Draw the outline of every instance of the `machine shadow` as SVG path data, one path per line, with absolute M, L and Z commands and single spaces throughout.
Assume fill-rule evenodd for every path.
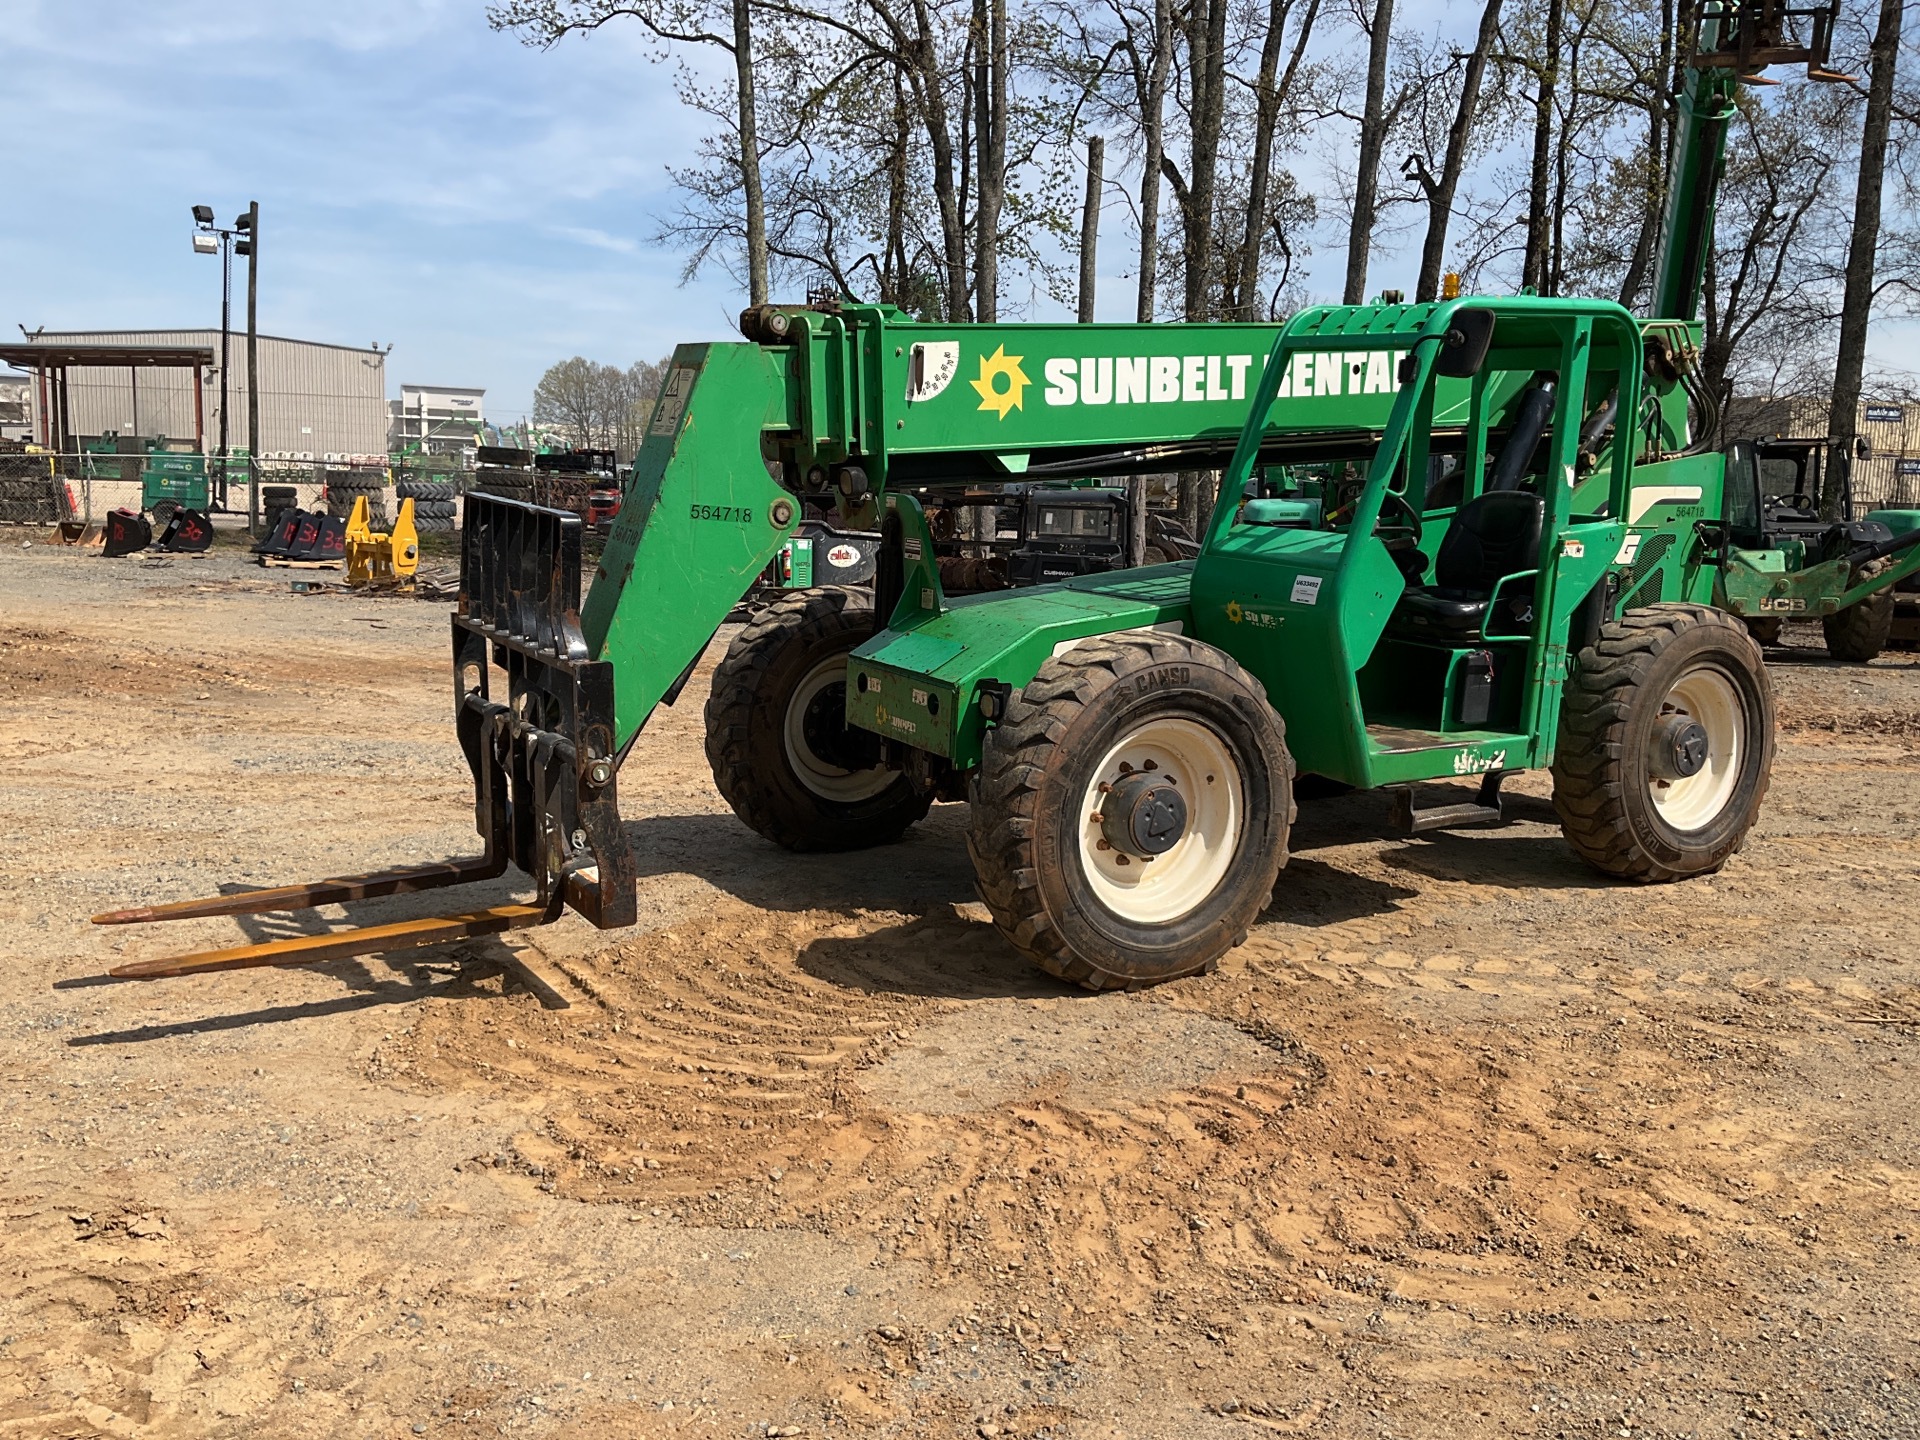
M 1053 978 L 1023 958 L 988 924 L 951 913 L 925 915 L 879 931 L 852 937 L 820 936 L 802 948 L 796 960 L 801 971 L 839 989 L 865 995 L 890 995 L 953 1000 L 1087 996 L 1091 993 Z
M 966 806 L 941 804 L 897 841 L 858 851 L 827 853 L 791 853 L 756 834 L 730 813 L 664 815 L 624 821 L 623 827 L 640 879 L 679 874 L 697 876 L 747 904 L 774 911 L 886 908 L 920 916 L 975 899 L 973 873 L 965 845 Z
M 1353 874 L 1295 852 L 1278 876 L 1272 898 L 1258 918 L 1258 924 L 1276 923 L 1315 928 L 1330 926 L 1390 913 L 1418 894 L 1417 890 L 1362 875 Z
M 1386 864 L 1433 880 L 1463 882 L 1511 890 L 1605 890 L 1623 884 L 1592 869 L 1558 836 L 1462 830 L 1458 832 L 1438 831 L 1411 838 L 1407 843 L 1382 857 Z

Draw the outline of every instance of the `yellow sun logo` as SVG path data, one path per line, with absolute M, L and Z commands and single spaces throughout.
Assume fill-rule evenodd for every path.
M 1237 624 L 1242 623 L 1244 616 L 1244 611 L 1238 600 L 1229 602 L 1225 608 L 1226 616 L 1231 623 Z
M 1022 356 L 1007 356 L 1001 344 L 992 357 L 981 357 L 979 378 L 969 382 L 981 397 L 980 410 L 995 410 L 1002 421 L 1012 409 L 1022 409 L 1024 389 L 1030 382 L 1021 367 Z M 1003 376 L 1006 381 L 1005 389 L 999 388 L 997 383 Z

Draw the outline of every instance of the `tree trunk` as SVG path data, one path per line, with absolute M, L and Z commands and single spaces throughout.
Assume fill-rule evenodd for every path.
M 1358 167 L 1350 228 L 1344 294 L 1346 304 L 1361 304 L 1365 298 L 1372 232 L 1377 212 L 1378 169 L 1384 145 L 1386 128 L 1385 94 L 1390 48 L 1393 0 L 1376 0 L 1371 30 L 1365 97 L 1359 137 Z
M 1431 302 L 1438 297 L 1452 212 L 1477 113 L 1487 59 L 1497 38 L 1502 0 L 1486 0 L 1474 48 L 1467 58 L 1455 117 L 1449 130 L 1441 173 L 1428 191 L 1429 217 L 1415 292 L 1416 302 Z
M 1189 322 L 1213 318 L 1209 292 L 1213 268 L 1214 209 L 1225 86 L 1225 32 L 1227 0 L 1191 0 L 1188 40 L 1192 77 L 1191 162 L 1183 214 L 1184 228 L 1184 315 Z
M 1087 186 L 1081 232 L 1079 261 L 1078 322 L 1091 324 L 1094 320 L 1097 273 L 1098 231 L 1103 181 L 1104 139 L 1098 135 L 1089 137 L 1087 144 Z
M 955 181 L 955 151 L 945 93 L 946 78 L 940 71 L 927 0 L 915 0 L 913 7 L 916 28 L 910 74 L 916 101 L 924 118 L 931 155 L 933 183 L 940 216 L 942 238 L 944 319 L 950 322 L 969 320 L 966 247 L 960 197 Z
M 1156 0 L 1152 58 L 1147 73 L 1141 125 L 1144 151 L 1140 198 L 1140 257 L 1136 317 L 1141 324 L 1154 320 L 1158 274 L 1159 208 L 1164 150 L 1164 112 L 1166 85 L 1173 55 L 1173 20 L 1171 0 Z
M 975 0 L 976 21 L 981 27 L 976 103 L 977 161 L 974 286 L 976 291 L 975 318 L 983 322 L 997 321 L 997 268 L 999 223 L 1003 207 L 1008 129 L 1008 70 L 1009 56 L 1007 0 Z
M 1283 81 L 1277 75 L 1286 22 L 1293 0 L 1270 0 L 1267 31 L 1264 37 L 1257 83 L 1254 142 L 1245 228 L 1239 260 L 1236 315 L 1229 317 L 1251 322 L 1259 318 L 1257 299 L 1269 191 L 1273 136 L 1282 97 L 1289 92 L 1317 17 L 1320 0 L 1310 0 Z
M 1681 18 L 1675 11 L 1675 0 L 1662 0 L 1660 40 L 1647 112 L 1647 143 L 1646 184 L 1641 223 L 1617 297 L 1621 304 L 1633 308 L 1646 285 L 1663 216 L 1668 162 L 1671 149 L 1669 135 L 1675 116 L 1671 96 L 1678 92 L 1681 78 L 1676 69 L 1675 35 L 1680 32 Z
M 748 0 L 732 0 L 733 47 L 736 70 L 740 164 L 745 215 L 750 305 L 758 306 L 766 303 L 769 295 L 769 258 L 757 134 L 750 5 Z
M 1853 223 L 1847 258 L 1841 320 L 1828 430 L 1835 443 L 1823 476 L 1822 514 L 1838 518 L 1842 500 L 1842 481 L 1851 462 L 1862 390 L 1868 328 L 1874 297 L 1874 252 L 1879 241 L 1884 173 L 1897 62 L 1899 57 L 1904 0 L 1880 0 L 1878 24 L 1871 44 L 1868 95 L 1861 143 Z
M 897 72 L 894 76 L 893 147 L 889 158 L 887 224 L 883 264 L 884 278 L 882 301 L 905 306 L 912 298 L 905 239 L 905 216 L 908 187 L 908 113 L 901 80 Z
M 1523 264 L 1522 285 L 1546 294 L 1548 253 L 1551 238 L 1550 183 L 1554 106 L 1559 70 L 1561 37 L 1565 0 L 1547 0 L 1545 41 L 1538 70 L 1526 245 Z

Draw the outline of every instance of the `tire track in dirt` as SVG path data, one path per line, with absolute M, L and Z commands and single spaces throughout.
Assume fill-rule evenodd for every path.
M 1755 1234 L 1731 1218 L 1760 1190 L 1785 1196 L 1803 1181 L 1782 1178 L 1815 1141 L 1793 1114 L 1730 1105 L 1709 1080 L 1768 1073 L 1779 1051 L 1746 1010 L 1716 1016 L 1704 987 L 1694 1013 L 1606 1017 L 1645 976 L 1616 966 L 1610 988 L 1564 987 L 1578 1007 L 1541 1040 L 1510 1024 L 1436 1026 L 1374 989 L 1304 971 L 1280 948 L 1216 976 L 1135 995 L 1087 996 L 1007 983 L 980 959 L 994 940 L 966 908 L 947 916 L 767 912 L 729 904 L 705 917 L 564 965 L 594 1005 L 555 1013 L 514 995 L 500 1005 L 426 1006 L 420 1025 L 379 1054 L 380 1073 L 445 1087 L 506 1086 L 537 1101 L 542 1124 L 482 1163 L 526 1170 L 559 1193 L 747 1232 L 795 1227 L 872 1240 L 885 1256 L 1010 1292 L 1044 1283 L 1061 1308 L 1036 1320 L 1033 1343 L 1070 1349 L 1091 1315 L 1142 1305 L 1308 1302 L 1339 1292 L 1388 1303 L 1524 1305 L 1628 1316 L 1646 1293 L 1724 1285 L 1723 1266 L 1745 1269 Z M 1210 1078 L 1107 1098 L 1087 1092 L 1094 1034 L 1117 1027 L 1139 1072 L 1173 1065 L 1147 1037 L 1163 1032 L 1190 1051 L 1201 1023 L 1250 1046 Z M 1050 1061 L 982 1074 L 982 1042 L 1012 1044 L 1023 1026 L 1057 1047 Z M 910 1061 L 922 1090 L 918 1109 L 902 1103 L 897 1069 Z M 1380 938 L 1369 921 L 1322 939 L 1357 947 Z M 929 1105 L 923 1085 L 950 1063 L 948 1098 Z M 1878 1184 L 1882 1196 L 1914 1193 L 1914 1177 L 1893 1173 Z M 1490 990 L 1525 978 L 1525 965 L 1479 976 Z

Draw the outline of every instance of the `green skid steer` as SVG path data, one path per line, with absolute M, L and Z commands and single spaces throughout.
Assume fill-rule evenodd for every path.
M 1280 325 L 928 325 L 881 306 L 759 307 L 741 318 L 747 343 L 679 347 L 583 605 L 579 519 L 500 497 L 470 499 L 452 641 L 457 732 L 474 775 L 481 857 L 95 917 L 107 924 L 288 909 L 463 884 L 518 868 L 534 882 L 532 901 L 118 967 L 136 979 L 368 954 L 541 924 L 572 908 L 603 928 L 634 922 L 637 880 L 615 800 L 619 768 L 657 706 L 676 702 L 720 624 L 801 524 L 803 501 L 832 499 L 840 526 L 882 534 L 873 584 L 800 591 L 761 612 L 731 640 L 706 704 L 707 749 L 719 790 L 749 827 L 792 850 L 851 850 L 895 839 L 940 799 L 971 801 L 970 851 L 993 922 L 1015 947 L 1054 973 L 1093 987 L 1149 983 L 1210 968 L 1277 895 L 1299 772 L 1393 792 L 1405 830 L 1497 819 L 1504 776 L 1548 767 L 1568 841 L 1602 872 L 1636 881 L 1672 880 L 1717 869 L 1754 825 L 1773 759 L 1773 703 L 1757 644 L 1713 601 L 1725 567 L 1725 458 L 1691 439 L 1698 302 L 1734 85 L 1769 64 L 1803 62 L 1820 79 L 1833 8 L 1709 0 L 1683 103 L 1683 134 L 1651 319 L 1595 300 L 1485 297 L 1313 308 Z M 1221 468 L 1224 482 L 1197 559 L 996 594 L 948 598 L 916 489 Z M 1475 802 L 1420 809 L 1412 787 L 1433 779 L 1477 784 Z

